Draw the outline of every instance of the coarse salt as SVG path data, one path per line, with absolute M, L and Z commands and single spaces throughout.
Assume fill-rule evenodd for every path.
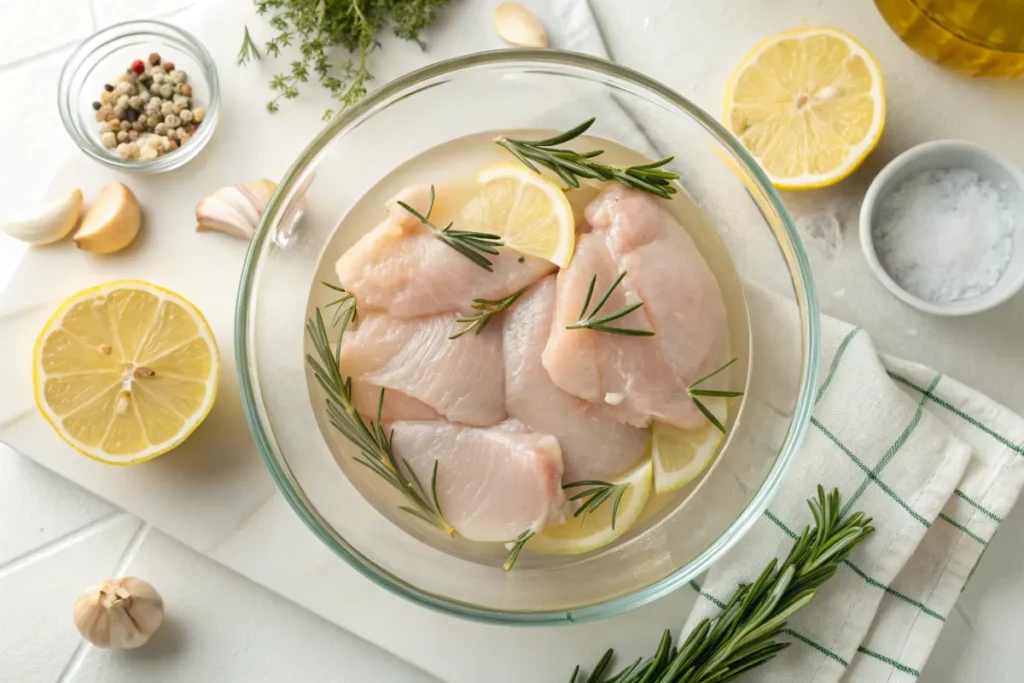
M 909 177 L 880 202 L 871 228 L 876 253 L 883 268 L 901 288 L 925 300 L 935 303 L 958 301 L 976 297 L 990 290 L 1001 278 L 1011 259 L 1013 248 L 1014 216 L 992 183 L 968 168 L 949 168 L 925 171 Z

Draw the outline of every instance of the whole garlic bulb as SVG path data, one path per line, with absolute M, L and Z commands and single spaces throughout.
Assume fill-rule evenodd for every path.
M 126 577 L 117 579 L 109 579 L 90 587 L 76 600 L 73 610 L 75 624 L 83 638 L 97 646 L 129 649 L 141 646 L 155 633 L 162 623 L 164 611 L 162 598 L 148 582 L 135 577 Z

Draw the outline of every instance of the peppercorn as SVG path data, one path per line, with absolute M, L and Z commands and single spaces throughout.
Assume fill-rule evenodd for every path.
M 130 96 L 126 94 L 122 94 L 117 98 L 116 103 L 117 106 L 126 107 L 129 105 Z
M 160 95 L 164 98 L 171 98 L 174 93 L 174 89 L 172 85 L 164 83 L 166 84 L 161 85 L 159 91 Z
M 149 86 L 149 90 L 152 95 L 160 95 L 160 84 L 154 82 Z
M 145 70 L 145 65 L 142 61 L 137 59 L 132 62 L 131 66 L 131 70 L 137 74 L 142 74 Z
M 110 117 L 107 121 L 115 132 L 119 130 L 121 121 L 115 117 Z
M 165 122 L 169 129 L 174 129 L 181 125 L 181 119 L 177 116 L 173 114 L 165 116 Z
M 168 130 L 166 123 L 161 122 L 154 126 L 154 133 L 162 136 L 167 134 Z
M 137 111 L 143 109 L 143 101 L 141 97 L 137 95 L 135 95 L 129 98 L 129 106 L 133 109 Z
M 104 86 L 105 91 L 110 92 L 114 91 L 114 86 L 111 84 L 104 84 L 103 88 Z
M 172 105 L 172 113 L 176 115 L 178 115 L 186 108 L 180 104 L 176 103 Z
M 127 131 L 131 129 L 131 122 L 127 120 L 122 119 L 119 126 L 120 130 Z
M 187 124 L 192 122 L 193 118 L 193 114 L 191 110 L 183 109 L 178 115 L 182 122 Z
M 115 91 L 119 95 L 125 95 L 130 94 L 133 89 L 133 84 L 129 82 L 121 82 L 116 86 Z
M 100 138 L 101 142 L 105 148 L 110 149 L 114 148 L 117 144 L 116 133 L 108 131 L 101 134 Z
M 140 131 L 134 129 L 128 132 L 128 139 L 131 141 L 137 141 L 140 135 Z
M 118 105 L 118 106 L 113 107 L 112 112 L 115 118 L 123 120 L 126 118 L 127 107 L 122 106 Z
M 136 131 L 141 133 L 141 132 L 145 131 L 145 121 L 140 119 L 132 123 L 132 130 Z
M 166 74 L 174 70 L 175 66 L 176 65 L 172 62 L 166 62 L 161 65 Z
M 116 138 L 118 142 L 128 142 L 128 131 L 122 130 L 116 134 Z
M 192 86 L 187 83 L 183 83 L 179 85 L 178 90 L 181 95 L 187 97 L 191 97 L 192 93 Z
M 196 107 L 192 109 L 194 121 L 198 124 L 205 118 L 205 107 Z
M 129 107 L 126 111 L 126 117 L 128 121 L 133 122 L 137 121 L 140 113 L 136 110 Z
M 154 52 L 149 55 L 147 60 L 150 65 L 159 65 L 161 61 L 161 56 L 157 53 Z
M 146 121 L 147 129 L 152 130 L 162 121 L 162 117 L 153 115 L 147 117 Z

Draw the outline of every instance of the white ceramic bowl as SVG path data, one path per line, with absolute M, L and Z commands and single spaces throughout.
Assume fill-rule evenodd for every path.
M 943 316 L 958 316 L 974 314 L 990 309 L 1006 301 L 1024 287 L 1024 172 L 1013 163 L 974 144 L 955 140 L 941 140 L 921 144 L 903 153 L 888 164 L 876 177 L 869 188 L 862 205 L 860 215 L 860 236 L 862 248 L 869 265 L 884 286 L 900 300 L 922 311 Z M 993 287 L 977 297 L 951 302 L 930 302 L 902 288 L 884 269 L 875 250 L 872 229 L 878 207 L 888 195 L 910 177 L 924 171 L 945 168 L 971 168 L 996 188 L 1001 198 L 1013 211 L 1015 219 L 1012 256 L 1005 272 Z

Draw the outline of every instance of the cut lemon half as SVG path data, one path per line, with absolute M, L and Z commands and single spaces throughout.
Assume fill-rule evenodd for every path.
M 666 424 L 656 422 L 652 425 L 651 446 L 651 458 L 653 463 L 655 491 L 659 493 L 670 492 L 681 488 L 699 476 L 715 456 L 724 436 L 710 421 L 706 426 L 691 430 L 685 430 Z M 727 420 L 727 399 L 715 397 L 702 397 L 701 402 L 724 426 Z
M 541 553 L 567 555 L 584 553 L 601 547 L 610 543 L 623 535 L 639 520 L 651 493 L 653 480 L 653 468 L 650 460 L 644 460 L 641 464 L 622 477 L 611 483 L 619 485 L 628 485 L 622 497 L 616 512 L 614 529 L 612 525 L 612 513 L 616 496 L 610 496 L 595 510 L 577 517 L 570 516 L 562 523 L 545 529 L 531 538 L 525 547 Z M 570 495 L 579 491 L 569 490 Z
M 742 60 L 730 77 L 726 93 L 723 121 L 764 168 L 774 185 L 782 189 L 812 189 L 834 184 L 854 171 L 880 140 L 885 124 L 885 94 L 882 74 L 876 59 L 851 36 L 837 29 L 825 27 L 809 27 L 778 33 L 766 39 Z
M 568 266 L 575 247 L 575 223 L 572 208 L 563 191 L 555 182 L 520 165 L 505 163 L 486 168 L 477 177 L 481 193 L 466 209 L 471 221 L 479 231 L 500 235 L 505 245 L 525 254 L 545 259 L 560 267 Z
M 67 299 L 45 325 L 34 346 L 33 379 L 37 407 L 63 440 L 87 456 L 108 464 L 131 465 L 156 457 L 176 447 L 195 430 L 212 408 L 216 395 L 220 356 L 212 333 L 201 313 L 182 296 L 143 281 L 120 280 L 85 290 Z

